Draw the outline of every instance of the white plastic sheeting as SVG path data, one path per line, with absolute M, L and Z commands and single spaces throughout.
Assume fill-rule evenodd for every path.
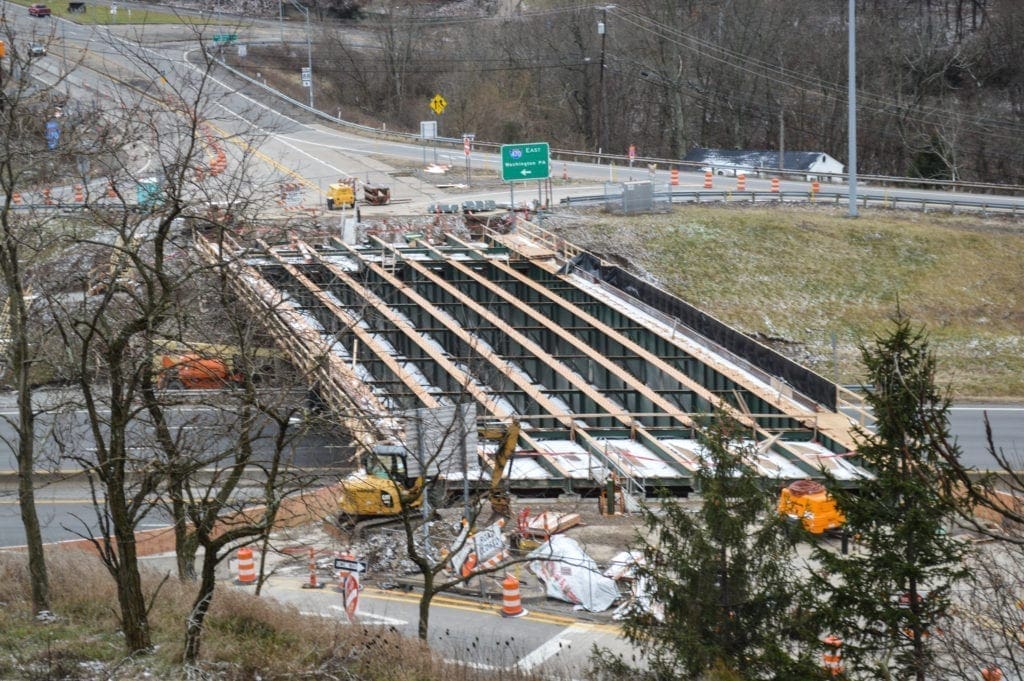
M 576 540 L 562 535 L 555 535 L 527 556 L 533 560 L 528 567 L 545 585 L 547 596 L 576 604 L 591 612 L 601 612 L 608 609 L 620 596 L 615 581 L 602 575 L 594 561 L 585 553 Z

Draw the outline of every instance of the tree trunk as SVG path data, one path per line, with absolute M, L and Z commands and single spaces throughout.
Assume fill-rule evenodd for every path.
M 48 577 L 40 525 L 34 499 L 34 483 L 32 469 L 33 457 L 19 454 L 19 468 L 18 485 L 20 514 L 26 537 L 33 612 L 37 614 L 50 609 Z M 24 437 L 20 448 L 25 448 Z M 32 449 L 30 438 L 27 448 Z
M 33 392 L 29 373 L 32 366 L 27 326 L 28 312 L 25 305 L 17 243 L 16 239 L 6 238 L 3 249 L 3 272 L 8 291 L 9 320 L 11 343 L 9 360 L 17 390 L 18 421 L 16 425 L 17 438 L 18 488 L 19 509 L 26 537 L 33 611 L 37 614 L 50 609 L 50 593 L 40 524 L 34 498 L 35 436 L 35 416 L 32 403 Z M 5 233 L 10 233 L 5 220 Z
M 122 486 L 110 486 L 107 493 L 114 492 L 110 501 L 110 511 L 116 539 L 118 557 L 115 569 L 119 601 L 126 648 L 129 654 L 151 650 L 151 634 L 148 623 L 148 615 L 139 570 L 134 530 L 128 519 L 123 497 L 116 493 L 122 490 Z
M 183 663 L 187 665 L 194 665 L 198 660 L 205 617 L 208 612 L 216 584 L 215 571 L 217 563 L 217 553 L 215 548 L 207 547 L 203 560 L 199 590 L 186 624 L 186 633 Z
M 420 600 L 419 605 L 418 636 L 421 640 L 427 641 L 428 637 L 430 606 L 434 592 L 434 579 L 435 575 L 431 569 L 422 571 L 424 579 L 423 593 Z

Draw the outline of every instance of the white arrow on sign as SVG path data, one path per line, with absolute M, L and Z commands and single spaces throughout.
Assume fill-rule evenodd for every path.
M 525 176 L 531 174 L 531 171 L 527 170 L 528 169 L 523 169 L 521 172 L 521 174 Z

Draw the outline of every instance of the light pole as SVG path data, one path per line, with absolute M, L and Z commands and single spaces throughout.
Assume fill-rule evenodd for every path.
M 855 0 L 849 0 L 848 5 L 848 155 L 849 159 L 848 182 L 848 203 L 849 217 L 858 217 L 856 179 L 857 171 L 856 162 L 857 139 L 856 122 L 856 70 L 855 59 L 856 31 Z
M 307 71 L 309 78 L 308 84 L 309 94 L 309 107 L 314 109 L 314 95 L 313 82 L 312 59 L 310 23 L 309 9 L 294 0 L 290 0 L 291 4 L 296 8 L 303 12 L 305 17 L 307 38 L 307 54 L 308 60 Z M 279 2 L 279 10 L 282 14 L 283 19 L 283 9 L 281 9 L 281 2 Z M 283 24 L 282 26 L 282 39 L 283 37 Z

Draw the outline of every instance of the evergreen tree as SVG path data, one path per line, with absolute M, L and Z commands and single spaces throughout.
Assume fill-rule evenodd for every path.
M 735 425 L 721 416 L 699 436 L 706 456 L 695 478 L 704 499 L 699 510 L 691 511 L 675 500 L 663 499 L 660 511 L 645 509 L 646 538 L 640 540 L 646 563 L 639 571 L 640 584 L 648 584 L 647 594 L 657 606 L 659 618 L 636 610 L 626 619 L 626 638 L 646 651 L 651 677 L 658 679 L 803 680 L 823 677 L 817 628 L 811 626 L 809 600 L 801 582 L 806 580 L 783 521 L 773 508 L 773 500 L 743 461 L 754 456 L 753 446 L 744 446 L 732 437 Z
M 913 329 L 909 320 L 898 313 L 889 332 L 861 349 L 870 388 L 866 399 L 877 419 L 872 430 L 858 430 L 858 456 L 875 477 L 862 483 L 857 493 L 836 487 L 831 491 L 846 518 L 846 530 L 856 539 L 854 552 L 843 556 L 821 544 L 814 554 L 823 567 L 821 591 L 828 594 L 832 624 L 843 642 L 844 665 L 851 678 L 888 679 L 928 679 L 935 653 L 935 639 L 950 603 L 951 588 L 967 574 L 961 560 L 965 549 L 944 530 L 965 503 L 954 493 L 953 461 L 940 454 L 951 449 L 948 422 L 949 401 L 935 386 L 935 360 L 923 331 Z

